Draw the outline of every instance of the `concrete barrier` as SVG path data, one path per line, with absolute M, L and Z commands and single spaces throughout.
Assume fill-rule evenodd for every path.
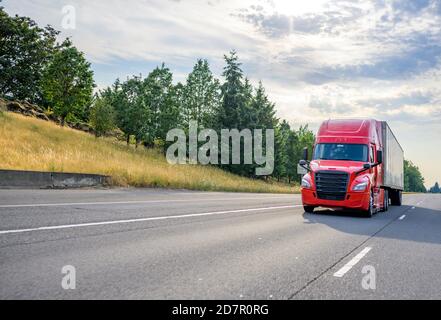
M 56 188 L 72 188 L 93 187 L 109 185 L 110 177 L 101 175 L 89 174 L 66 173 L 46 172 L 25 171 L 7 170 L 0 170 L 0 188 L 6 189 L 7 188 L 34 188 L 45 189 Z

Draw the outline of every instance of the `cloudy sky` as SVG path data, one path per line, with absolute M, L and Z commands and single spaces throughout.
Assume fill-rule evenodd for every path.
M 214 73 L 220 78 L 223 65 L 222 56 L 232 49 L 237 50 L 245 71 L 254 83 L 262 80 L 272 100 L 276 102 L 279 117 L 287 119 L 293 126 L 307 123 L 316 131 L 320 122 L 328 118 L 371 117 L 389 121 L 405 150 L 406 156 L 420 167 L 429 187 L 441 178 L 441 0 L 389 1 L 385 0 L 371 1 L 312 0 L 304 1 L 280 0 L 94 0 L 4 0 L 3 4 L 9 13 L 30 16 L 40 24 L 50 24 L 72 38 L 75 45 L 84 52 L 92 63 L 97 84 L 101 88 L 110 84 L 118 77 L 123 79 L 132 74 L 146 74 L 163 61 L 174 71 L 175 81 L 183 81 L 198 57 L 208 59 Z M 74 6 L 76 17 L 75 29 L 63 29 L 63 8 Z

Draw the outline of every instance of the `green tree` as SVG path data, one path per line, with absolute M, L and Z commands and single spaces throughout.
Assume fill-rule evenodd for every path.
M 297 171 L 297 166 L 300 159 L 297 158 L 297 154 L 296 152 L 297 146 L 299 142 L 298 137 L 295 131 L 291 130 L 290 129 L 289 134 L 287 141 L 286 152 L 287 159 L 286 170 L 286 174 L 288 179 L 288 183 L 291 183 L 292 181 L 296 181 L 298 176 Z
M 262 82 L 259 82 L 258 88 L 254 89 L 254 93 L 250 98 L 249 89 L 245 89 L 246 102 L 244 112 L 242 113 L 243 121 L 242 125 L 254 129 L 261 129 L 263 133 L 263 143 L 264 151 L 266 148 L 266 130 L 271 129 L 275 131 L 275 152 L 274 156 L 275 164 L 275 170 L 273 175 L 277 175 L 281 167 L 277 167 L 278 163 L 278 156 L 277 152 L 279 151 L 278 145 L 279 137 L 278 125 L 279 121 L 275 115 L 275 104 L 269 100 Z M 255 172 L 255 165 L 248 166 L 248 176 L 253 176 Z M 245 83 L 245 88 L 250 86 L 246 78 Z
M 296 165 L 302 158 L 303 154 L 303 150 L 304 148 L 308 148 L 309 153 L 310 157 L 311 157 L 315 140 L 315 136 L 313 132 L 309 129 L 308 125 L 303 125 L 305 126 L 300 126 L 300 128 L 296 131 L 297 137 L 298 142 L 296 150 L 296 156 L 295 161 Z
M 222 87 L 222 103 L 219 115 L 219 120 L 220 128 L 234 128 L 241 129 L 241 117 L 242 110 L 245 106 L 246 103 L 244 95 L 244 90 L 245 92 L 243 81 L 244 76 L 241 67 L 241 63 L 238 62 L 237 52 L 231 51 L 229 56 L 224 56 L 226 64 L 224 68 L 223 76 L 225 77 L 225 81 Z
M 244 129 L 262 129 L 265 133 L 265 129 L 275 129 L 277 125 L 278 121 L 275 117 L 274 104 L 270 102 L 261 83 L 257 89 L 254 89 L 249 80 L 245 77 L 241 68 L 241 64 L 238 59 L 236 52 L 232 51 L 229 56 L 224 56 L 226 64 L 223 74 L 225 81 L 221 87 L 222 93 L 222 100 L 220 109 L 218 115 L 220 129 L 237 129 L 240 131 Z M 255 165 L 242 165 L 224 166 L 222 167 L 237 174 L 250 176 L 254 175 L 255 169 Z
M 287 170 L 288 168 L 288 162 L 289 158 L 288 156 L 289 138 L 291 131 L 291 129 L 287 121 L 283 120 L 277 128 L 276 130 L 275 153 L 275 169 L 273 175 L 279 180 L 288 176 Z
M 118 80 L 115 83 L 112 88 L 107 88 L 103 94 L 109 99 L 110 103 L 116 111 L 116 121 L 119 128 L 125 133 L 129 145 L 131 135 L 135 137 L 137 146 L 141 142 L 148 147 L 152 147 L 156 145 L 165 146 L 165 140 L 167 132 L 171 129 L 180 126 L 180 113 L 179 106 L 181 102 L 182 92 L 182 85 L 179 84 L 174 86 L 172 82 L 172 73 L 164 65 L 156 68 L 144 79 L 140 76 L 135 76 L 122 83 Z
M 42 95 L 40 83 L 43 76 L 43 70 L 60 46 L 56 42 L 56 37 L 60 33 L 49 26 L 41 29 L 31 18 L 16 16 L 11 18 L 0 6 L 0 95 L 9 99 L 22 100 L 26 100 L 33 103 L 42 103 Z
M 199 59 L 194 67 L 192 72 L 188 75 L 186 83 L 182 90 L 182 101 L 181 108 L 183 124 L 184 128 L 188 128 L 189 122 L 192 120 L 196 120 L 201 128 L 211 128 L 215 126 L 216 117 L 219 111 L 221 91 L 219 81 L 213 77 L 213 75 L 206 60 Z
M 405 191 L 408 192 L 426 192 L 427 190 L 425 186 L 424 185 L 424 179 L 418 167 L 411 162 L 412 161 L 405 160 L 404 163 L 404 173 Z
M 432 193 L 441 193 L 441 190 L 438 182 L 436 182 L 434 186 L 431 188 L 429 192 Z
M 63 126 L 67 117 L 75 118 L 83 121 L 87 120 L 87 116 L 86 112 L 92 101 L 92 97 L 94 85 L 93 73 L 90 69 L 90 64 L 84 57 L 83 53 L 78 51 L 75 47 L 69 45 L 54 55 L 44 72 L 42 82 L 42 89 L 45 99 L 53 109 L 56 116 L 60 117 Z
M 89 121 L 91 125 L 94 130 L 95 136 L 98 137 L 105 135 L 109 132 L 115 128 L 115 111 L 113 107 L 105 97 L 98 96 L 95 100 L 93 105 L 90 111 L 90 117 Z
M 145 99 L 151 115 L 147 124 L 147 130 L 145 133 L 145 142 L 147 146 L 153 146 L 156 142 L 164 146 L 168 131 L 174 128 L 180 127 L 181 123 L 179 105 L 179 96 L 180 86 L 176 87 L 172 84 L 173 76 L 169 69 L 163 65 L 154 69 L 147 77 L 144 82 L 146 93 Z
M 127 144 L 129 145 L 131 136 L 135 137 L 137 147 L 147 134 L 149 129 L 148 125 L 151 117 L 151 113 L 146 100 L 145 87 L 144 82 L 140 76 L 134 76 L 121 83 L 118 79 L 117 79 L 112 88 L 107 89 L 103 94 L 105 96 L 116 111 L 116 120 L 118 127 L 125 133 Z
M 262 82 L 260 82 L 256 90 L 252 101 L 251 108 L 249 114 L 251 117 L 249 123 L 254 124 L 252 128 L 263 129 L 272 129 L 276 127 L 279 121 L 276 117 L 275 104 L 269 100 Z

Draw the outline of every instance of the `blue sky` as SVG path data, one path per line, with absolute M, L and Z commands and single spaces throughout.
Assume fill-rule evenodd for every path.
M 329 118 L 370 117 L 388 121 L 403 145 L 407 157 L 418 165 L 426 178 L 428 187 L 441 178 L 441 167 L 438 163 L 441 156 L 441 1 L 430 0 L 410 1 L 365 1 L 317 0 L 301 1 L 279 0 L 125 0 L 70 0 L 4 0 L 3 4 L 9 13 L 31 16 L 41 25 L 50 24 L 62 31 L 62 37 L 70 36 L 77 47 L 86 53 L 93 66 L 96 81 L 99 89 L 109 85 L 118 77 L 123 79 L 134 74 L 146 74 L 163 61 L 174 73 L 176 81 L 183 81 L 198 58 L 207 58 L 215 74 L 220 77 L 223 65 L 222 56 L 232 49 L 237 50 L 245 71 L 254 83 L 262 80 L 270 97 L 277 105 L 278 116 L 286 119 L 294 126 L 307 123 L 315 130 L 321 121 Z M 64 30 L 62 8 L 67 5 L 75 7 L 76 21 L 75 29 Z

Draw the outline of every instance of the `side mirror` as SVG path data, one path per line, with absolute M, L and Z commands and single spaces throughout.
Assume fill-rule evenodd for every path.
M 303 160 L 307 161 L 309 158 L 309 152 L 307 147 L 306 146 L 303 150 Z
M 377 163 L 379 164 L 383 163 L 383 151 L 379 150 L 377 152 Z
M 365 170 L 368 170 L 372 168 L 372 165 L 367 163 L 368 164 L 364 164 L 363 167 Z
M 306 170 L 307 172 L 311 172 L 311 168 L 310 170 L 309 164 L 307 160 L 300 160 L 299 162 L 299 166 Z

